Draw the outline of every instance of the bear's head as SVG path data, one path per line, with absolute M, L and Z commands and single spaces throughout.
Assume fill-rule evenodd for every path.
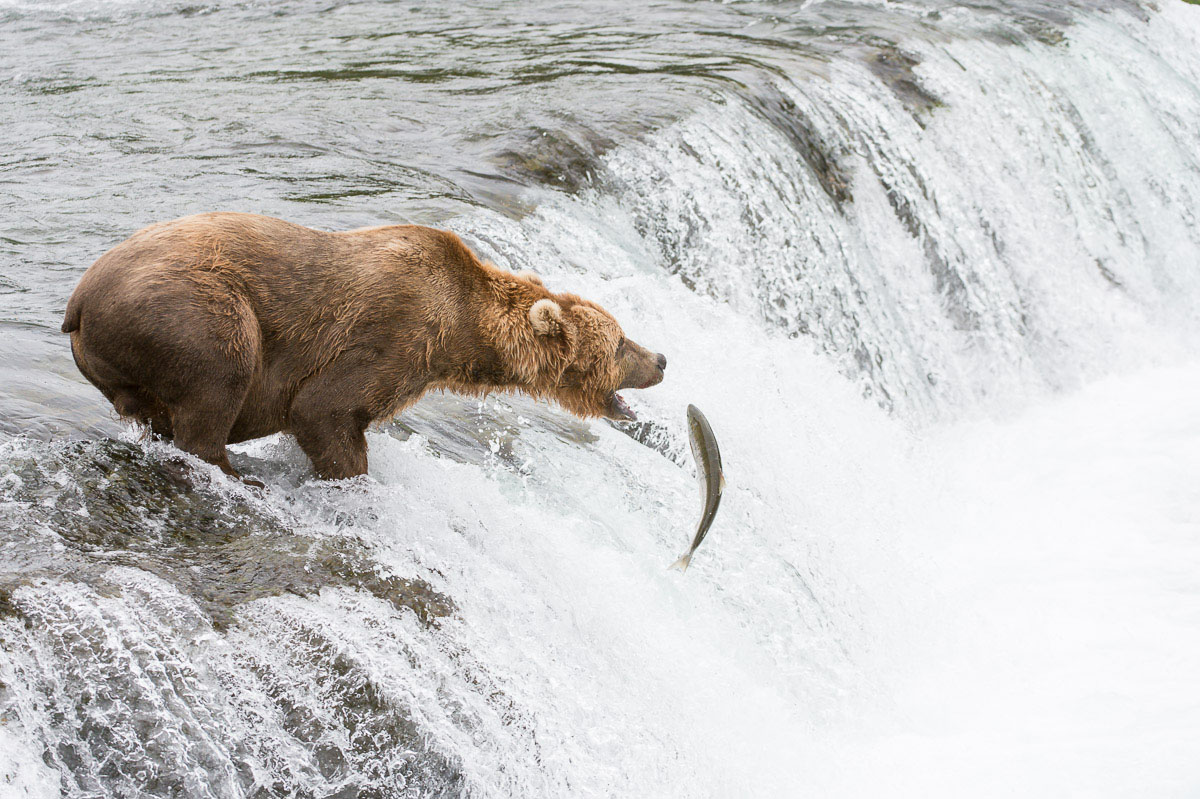
M 504 385 L 480 386 L 469 382 L 453 385 L 457 389 L 485 393 L 493 388 L 516 389 L 535 397 L 553 399 L 569 411 L 584 417 L 601 416 L 621 420 L 634 420 L 634 414 L 617 392 L 623 389 L 652 387 L 663 380 L 666 356 L 649 351 L 626 337 L 617 321 L 602 307 L 572 294 L 550 292 L 537 275 L 530 272 L 508 273 L 489 264 L 490 285 L 496 311 L 481 318 L 481 331 L 488 346 L 502 360 L 496 371 L 504 375 Z
M 618 322 L 600 306 L 568 293 L 540 298 L 529 307 L 528 322 L 534 335 L 534 345 L 544 359 L 546 367 L 538 370 L 535 393 L 552 398 L 568 410 L 582 416 L 601 416 L 621 420 L 634 420 L 636 416 L 617 392 L 629 388 L 644 389 L 663 381 L 666 359 L 664 355 L 650 351 L 625 336 Z

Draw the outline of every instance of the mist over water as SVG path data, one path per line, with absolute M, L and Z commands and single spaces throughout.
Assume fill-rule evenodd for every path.
M 31 796 L 1190 796 L 1199 788 L 1200 426 L 1197 310 L 1200 306 L 1200 9 L 1184 3 L 690 3 L 401 7 L 392 4 L 0 2 L 0 602 L 0 795 Z M 216 208 L 267 213 L 330 230 L 406 221 L 452 228 L 488 259 L 603 303 L 635 339 L 669 355 L 668 380 L 629 398 L 640 423 L 586 422 L 521 397 L 432 397 L 369 434 L 371 473 L 338 486 L 316 481 L 295 442 L 279 436 L 234 448 L 234 466 L 268 484 L 261 494 L 113 421 L 101 396 L 76 373 L 58 324 L 79 274 L 106 249 L 149 222 Z M 728 486 L 715 526 L 685 576 L 665 570 L 689 542 L 700 510 L 682 411 L 690 401 L 704 410 L 720 439 Z

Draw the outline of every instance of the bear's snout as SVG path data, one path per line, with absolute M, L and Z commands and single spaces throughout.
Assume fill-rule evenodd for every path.
M 642 389 L 654 386 L 662 382 L 665 376 L 665 371 L 667 360 L 665 355 L 658 353 L 655 360 L 655 370 L 647 382 L 637 387 Z
M 623 377 L 619 389 L 633 388 L 638 389 L 649 388 L 662 382 L 666 363 L 665 355 L 648 350 L 627 338 L 622 346 L 621 358 L 623 367 Z

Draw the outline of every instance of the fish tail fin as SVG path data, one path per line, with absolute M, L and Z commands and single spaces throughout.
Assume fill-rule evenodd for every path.
M 693 553 L 689 552 L 680 558 L 668 568 L 672 570 L 678 570 L 681 572 L 686 572 L 691 560 Z

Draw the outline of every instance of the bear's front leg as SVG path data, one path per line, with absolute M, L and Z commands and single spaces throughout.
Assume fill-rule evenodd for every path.
M 327 411 L 322 415 L 309 415 L 306 411 L 292 417 L 292 431 L 302 449 L 310 459 L 318 476 L 324 479 L 342 479 L 367 473 L 368 468 L 367 445 L 364 432 L 368 421 L 355 412 L 338 411 L 331 413 Z
M 311 461 L 318 476 L 325 479 L 342 479 L 367 473 L 368 465 L 365 430 L 371 420 L 363 394 L 361 369 L 364 365 L 357 359 L 343 355 L 327 366 L 322 372 L 306 381 L 292 400 L 288 414 L 288 428 Z

